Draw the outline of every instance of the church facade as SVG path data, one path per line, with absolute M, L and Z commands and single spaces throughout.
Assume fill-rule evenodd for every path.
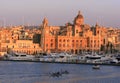
M 102 51 L 107 53 L 109 52 L 114 53 L 112 52 L 119 51 L 120 53 L 120 29 L 111 27 L 107 28 L 102 26 L 100 26 L 97 22 L 96 25 L 92 26 L 89 25 L 84 23 L 84 16 L 80 13 L 82 12 L 78 12 L 78 13 L 73 20 L 73 23 L 66 23 L 66 25 L 62 26 L 50 26 L 47 18 L 44 18 L 42 25 L 43 26 L 36 26 L 38 27 L 33 26 L 32 28 L 28 26 L 14 26 L 6 28 L 0 28 L 0 55 L 2 55 L 10 50 L 17 52 L 25 53 L 30 54 L 36 54 L 42 52 L 67 52 L 75 54 L 79 54 L 83 52 L 89 52 L 94 51 L 98 52 Z
M 84 23 L 84 18 L 82 14 L 80 13 L 82 12 L 78 12 L 78 14 L 74 19 L 73 25 L 72 23 L 68 23 L 64 26 L 49 26 L 47 18 L 46 17 L 43 21 L 43 26 L 41 32 L 42 30 L 41 44 L 41 48 L 43 48 L 43 51 L 46 52 L 69 52 L 73 53 L 78 54 L 84 51 L 99 51 L 101 50 L 101 46 L 105 46 L 108 43 L 107 34 L 106 35 L 107 29 L 104 27 L 99 26 L 96 22 L 96 25 L 91 27 L 90 25 Z

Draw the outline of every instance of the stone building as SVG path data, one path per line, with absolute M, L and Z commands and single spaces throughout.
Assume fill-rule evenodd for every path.
M 42 52 L 42 50 L 39 43 L 34 43 L 33 39 L 33 35 L 37 32 L 32 33 L 34 32 L 31 33 L 29 30 L 26 30 L 22 27 L 24 26 L 19 26 L 17 27 L 7 28 L 3 28 L 0 32 L 0 55 L 1 55 L 6 52 L 10 50 L 15 51 L 13 52 L 17 52 L 21 53 L 19 52 L 30 54 L 34 54 Z
M 101 26 L 97 23 L 93 26 L 91 26 L 87 24 L 84 23 L 84 17 L 80 11 L 78 13 L 73 20 L 73 23 L 66 23 L 66 25 L 62 26 L 50 26 L 47 18 L 44 18 L 42 24 L 42 26 L 37 26 L 37 28 L 32 27 L 31 29 L 29 26 L 15 26 L 7 28 L 0 28 L 0 53 L 3 52 L 7 52 L 8 50 L 12 50 L 16 52 L 23 52 L 29 54 L 35 54 L 41 52 L 67 52 L 77 54 L 88 51 L 90 52 L 93 51 L 99 52 L 97 51 L 111 52 L 116 51 L 120 51 L 120 29 L 114 28 L 108 28 Z
M 107 37 L 106 33 L 107 29 L 104 27 L 102 27 L 97 24 L 96 25 L 92 27 L 89 25 L 84 23 L 84 18 L 80 11 L 77 16 L 75 18 L 73 24 L 69 23 L 68 23 L 64 26 L 54 27 L 56 26 L 49 26 L 47 18 L 46 17 L 43 21 L 42 33 L 41 42 L 41 47 L 42 47 L 44 52 L 63 52 L 61 51 L 65 52 L 69 52 L 77 54 L 82 52 L 85 51 L 99 51 L 101 49 L 101 45 L 106 45 L 107 42 L 106 35 Z

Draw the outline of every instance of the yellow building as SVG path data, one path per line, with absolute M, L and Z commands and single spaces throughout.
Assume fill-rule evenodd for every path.
M 1 48 L 3 48 L 5 52 L 6 51 L 11 50 L 15 52 L 24 53 L 30 54 L 34 54 L 42 52 L 42 50 L 39 45 L 40 44 L 34 44 L 32 40 L 18 40 L 14 43 L 1 43 Z
M 12 51 L 25 53 L 30 54 L 34 54 L 42 52 L 42 50 L 39 43 L 33 43 L 33 37 L 34 33 L 32 33 L 34 32 L 30 33 L 30 31 L 26 30 L 28 31 L 23 30 L 23 27 L 19 26 L 20 27 L 6 28 L 2 29 L 0 33 L 0 54 L 3 55 L 3 53 L 7 52 L 8 50 L 12 50 Z M 28 34 L 29 32 L 30 34 Z

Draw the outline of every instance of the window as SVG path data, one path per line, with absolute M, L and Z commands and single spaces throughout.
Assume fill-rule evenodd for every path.
M 51 43 L 51 47 L 53 47 L 53 43 Z
M 92 43 L 91 46 L 92 48 Z
M 65 47 L 65 44 L 63 44 L 63 47 Z
M 61 47 L 61 44 L 59 44 L 59 47 Z
M 46 44 L 46 47 L 48 47 L 48 44 Z
M 99 34 L 99 31 L 96 32 Z
M 92 39 L 91 42 L 92 44 Z
M 69 47 L 69 44 L 67 44 L 67 47 Z
M 51 42 L 53 42 L 53 39 L 51 39 Z
M 94 40 L 94 43 L 96 43 L 96 40 Z
M 71 41 L 74 42 L 74 40 Z
M 61 42 L 61 39 L 58 41 Z
M 77 45 L 76 43 L 76 47 L 79 47 L 78 43 Z
M 69 42 L 69 40 L 66 41 Z
M 62 41 L 65 42 L 65 39 Z
M 82 47 L 82 44 L 80 44 L 80 47 Z
M 74 47 L 74 44 L 72 44 L 72 47 Z
M 76 30 L 76 33 L 78 33 L 78 30 Z
M 78 42 L 78 40 L 75 41 Z
M 96 44 L 94 44 L 94 47 L 96 47 Z

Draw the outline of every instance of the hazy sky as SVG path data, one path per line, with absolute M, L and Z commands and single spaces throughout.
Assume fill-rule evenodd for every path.
M 11 25 L 9 24 L 16 25 L 28 24 L 33 25 L 39 25 L 41 24 L 44 17 L 47 17 L 49 21 L 49 25 L 65 25 L 65 23 L 70 22 L 72 23 L 74 19 L 74 18 L 78 13 L 79 9 L 81 11 L 85 19 L 85 22 L 86 24 L 95 25 L 96 21 L 97 22 L 101 25 L 103 25 L 107 27 L 111 26 L 114 27 L 120 27 L 120 0 L 0 0 L 0 25 L 3 25 L 3 22 L 5 22 L 5 25 Z

